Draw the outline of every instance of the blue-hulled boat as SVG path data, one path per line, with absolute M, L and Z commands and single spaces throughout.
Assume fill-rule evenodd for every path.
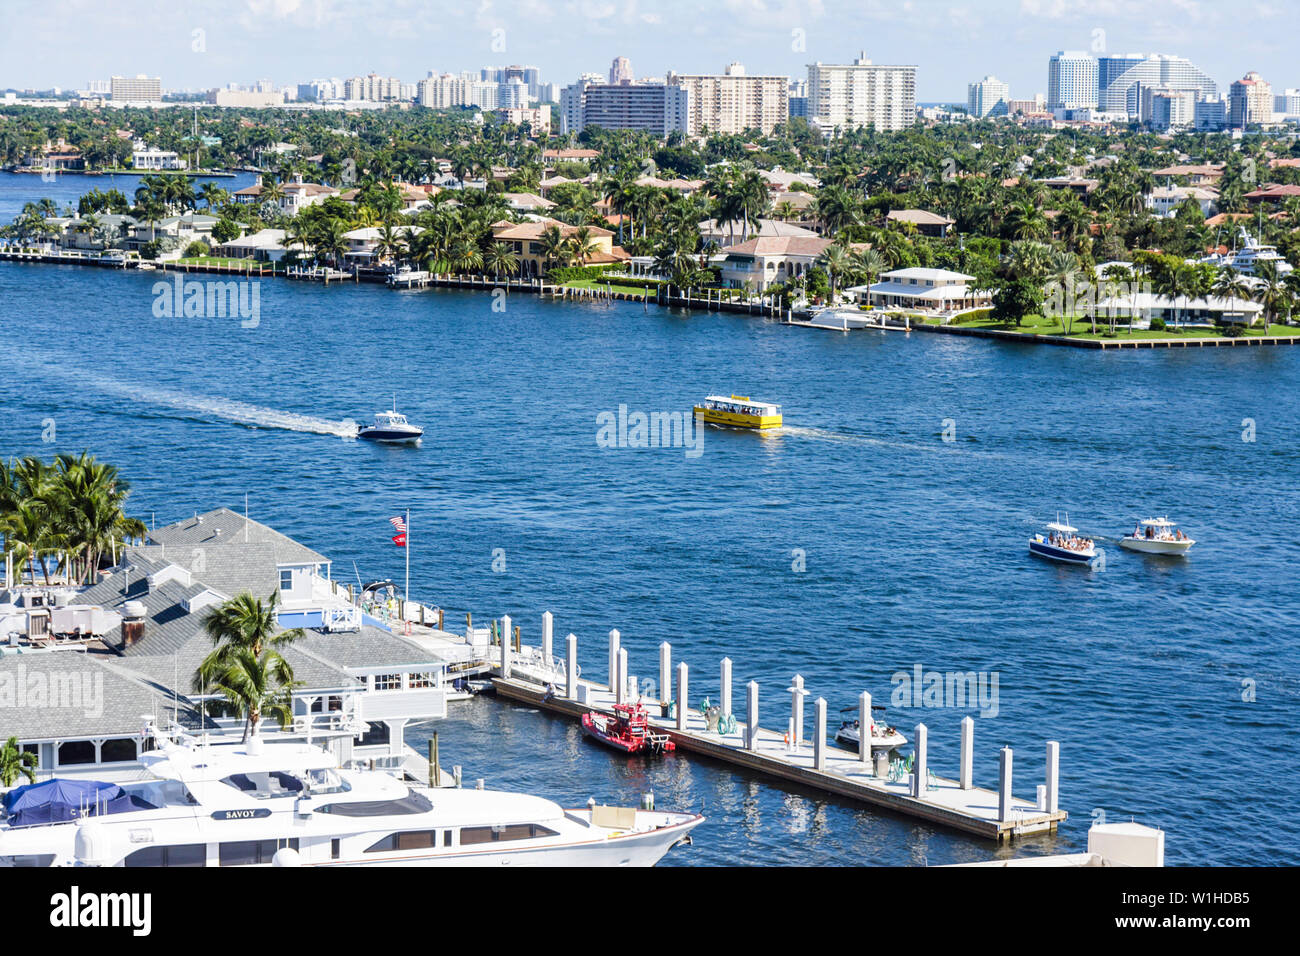
M 1058 520 L 1046 525 L 1046 534 L 1037 532 L 1029 542 L 1030 552 L 1046 559 L 1063 563 L 1089 565 L 1096 558 L 1097 553 L 1092 540 L 1078 535 L 1078 529 L 1068 524 L 1068 514 L 1064 523 L 1058 515 Z

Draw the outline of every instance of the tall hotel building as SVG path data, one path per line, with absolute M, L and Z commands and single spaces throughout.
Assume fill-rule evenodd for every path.
M 157 102 L 162 99 L 160 78 L 140 74 L 134 77 L 112 76 L 110 83 L 110 94 L 112 102 Z
M 689 119 L 687 133 L 692 136 L 707 133 L 737 134 L 749 129 L 757 129 L 766 134 L 788 120 L 788 75 L 748 75 L 740 63 L 731 63 L 723 75 L 688 75 L 669 72 L 666 84 L 685 90 L 689 98 Z
M 1252 125 L 1268 125 L 1273 123 L 1274 119 L 1273 113 L 1274 101 L 1271 85 L 1256 72 L 1252 71 L 1231 85 L 1228 110 L 1228 123 L 1231 127 L 1243 129 Z
M 880 131 L 898 131 L 912 126 L 916 119 L 916 67 L 912 65 L 875 65 L 862 54 L 851 65 L 812 64 L 808 66 L 808 121 L 825 133 L 871 125 Z
M 1095 109 L 1098 105 L 1098 61 L 1085 52 L 1062 51 L 1052 56 L 1049 61 L 1047 110 L 1067 109 Z
M 1009 88 L 1007 84 L 997 80 L 993 75 L 984 77 L 980 82 L 968 84 L 968 114 L 975 118 L 985 118 L 991 116 L 1005 116 L 1009 111 Z
M 1145 90 L 1158 90 L 1191 91 L 1196 98 L 1214 98 L 1218 92 L 1217 83 L 1201 70 L 1182 57 L 1153 54 L 1131 54 L 1122 56 L 1106 56 L 1098 59 L 1098 107 L 1102 112 L 1122 114 L 1147 119 L 1142 115 Z

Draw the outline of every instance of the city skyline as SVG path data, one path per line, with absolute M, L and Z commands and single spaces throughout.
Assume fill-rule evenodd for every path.
M 896 5 L 879 2 L 729 0 L 703 7 L 670 0 L 654 4 L 597 0 L 522 0 L 516 4 L 484 0 L 471 10 L 441 9 L 430 19 L 427 5 L 408 0 L 380 4 L 371 0 L 248 0 L 232 5 L 204 1 L 176 8 L 155 0 L 137 0 L 109 8 L 76 0 L 8 11 L 9 36 L 25 40 L 6 52 L 0 89 L 83 89 L 88 80 L 143 73 L 161 77 L 165 89 L 210 89 L 268 78 L 279 88 L 319 78 L 377 73 L 413 83 L 428 74 L 516 63 L 538 66 L 544 80 L 563 86 L 585 72 L 607 73 L 613 57 L 627 57 L 636 76 L 722 72 L 728 62 L 739 61 L 751 72 L 805 77 L 808 63 L 850 64 L 862 49 L 875 64 L 917 64 L 917 101 L 965 102 L 967 85 L 991 73 L 1007 84 L 1014 99 L 1047 92 L 1047 58 L 1063 49 L 1099 56 L 1139 52 L 1175 54 L 1195 62 L 1224 88 L 1250 71 L 1261 73 L 1277 90 L 1300 85 L 1300 75 L 1285 46 L 1300 30 L 1300 10 L 1258 1 L 1227 9 L 1195 0 L 1155 0 L 1135 10 L 1117 0 L 1032 0 L 984 4 L 915 0 Z M 48 50 L 77 48 L 75 63 Z

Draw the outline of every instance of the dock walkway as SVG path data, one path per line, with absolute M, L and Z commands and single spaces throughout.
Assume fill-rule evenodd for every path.
M 909 774 L 896 781 L 878 778 L 858 753 L 823 742 L 822 769 L 817 769 L 815 745 L 807 742 L 792 751 L 782 734 L 760 727 L 752 746 L 747 743 L 747 724 L 738 721 L 735 732 L 727 734 L 707 731 L 705 718 L 696 709 L 689 712 L 682 730 L 675 718 L 651 717 L 650 724 L 673 739 L 678 749 L 777 778 L 1002 843 L 1023 835 L 1054 831 L 1068 816 L 1064 810 L 1045 811 L 1032 801 L 1010 798 L 1005 813 L 1001 808 L 1002 794 L 973 786 L 963 788 L 958 781 L 927 775 L 928 785 L 922 796 L 912 795 Z M 586 704 L 516 677 L 493 677 L 498 695 L 561 715 L 578 718 L 591 709 L 611 714 L 615 696 L 607 686 L 579 679 Z M 1007 790 L 1010 783 L 1010 762 L 1008 757 L 1006 774 Z

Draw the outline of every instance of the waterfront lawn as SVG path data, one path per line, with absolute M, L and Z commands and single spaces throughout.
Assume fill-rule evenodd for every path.
M 275 264 L 251 259 L 204 256 L 177 259 L 173 264 L 182 266 L 189 265 L 216 268 L 225 268 L 241 272 L 259 268 L 274 270 Z
M 609 281 L 588 279 L 577 279 L 563 282 L 561 287 L 579 289 L 591 289 L 636 295 L 649 293 L 653 294 L 653 290 L 638 285 L 623 285 L 614 280 Z
M 958 321 L 951 324 L 969 328 L 987 329 L 1022 334 L 1028 336 L 1051 336 L 1095 340 L 1174 340 L 1192 338 L 1222 338 L 1222 333 L 1216 328 L 1170 328 L 1163 330 L 1117 328 L 1112 334 L 1107 325 L 1098 320 L 1095 334 L 1087 317 L 1076 318 L 1068 335 L 1060 318 L 1032 314 L 1024 318 L 1019 326 L 1004 323 L 986 316 L 969 321 Z M 1255 338 L 1269 336 L 1300 338 L 1300 327 L 1280 325 L 1271 325 L 1267 328 L 1249 328 L 1242 337 Z M 926 319 L 932 324 L 938 324 L 936 319 Z

